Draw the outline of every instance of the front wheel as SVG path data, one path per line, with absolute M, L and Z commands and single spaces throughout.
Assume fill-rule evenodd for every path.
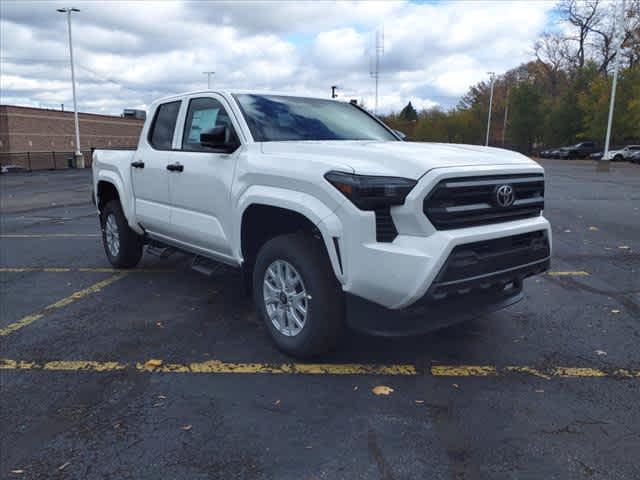
M 103 242 L 106 254 L 110 263 L 116 268 L 134 268 L 139 262 L 143 252 L 143 238 L 130 228 L 122 210 L 120 203 L 116 200 L 112 200 L 105 205 L 100 214 Z
M 290 355 L 298 357 L 308 357 L 325 352 L 335 347 L 343 329 L 344 309 L 344 296 L 334 275 L 328 258 L 321 243 L 309 235 L 301 234 L 289 234 L 276 237 L 266 243 L 259 252 L 253 274 L 253 284 L 254 300 L 258 313 L 264 322 L 271 337 L 279 349 Z

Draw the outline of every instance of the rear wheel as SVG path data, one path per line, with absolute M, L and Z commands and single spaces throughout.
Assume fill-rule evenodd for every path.
M 112 200 L 105 205 L 100 214 L 103 242 L 106 254 L 111 264 L 116 268 L 131 268 L 136 266 L 140 261 L 143 251 L 143 238 L 130 228 L 125 217 L 120 204 L 118 200 Z
M 618 154 L 614 156 L 613 161 L 615 161 L 619 162 L 623 161 L 623 156 Z
M 253 286 L 254 300 L 258 312 L 277 347 L 286 353 L 298 357 L 308 357 L 325 352 L 335 347 L 343 329 L 344 309 L 344 296 L 334 275 L 325 251 L 321 243 L 309 235 L 303 234 L 289 234 L 276 237 L 266 243 L 259 252 L 253 274 Z

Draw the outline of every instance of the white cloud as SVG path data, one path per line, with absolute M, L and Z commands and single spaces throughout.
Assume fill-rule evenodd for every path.
M 74 4 L 82 10 L 73 17 L 79 104 L 82 109 L 120 113 L 122 108 L 146 106 L 157 96 L 206 86 L 205 70 L 215 70 L 214 84 L 219 87 L 284 91 L 328 96 L 331 84 L 340 86 L 339 93 L 348 98 L 364 99 L 370 108 L 374 103 L 374 83 L 369 73 L 373 31 L 384 25 L 385 53 L 381 60 L 379 110 L 398 110 L 410 100 L 418 110 L 436 104 L 453 105 L 469 86 L 485 78 L 488 70 L 500 73 L 530 58 L 533 41 L 545 27 L 552 2 L 538 1 L 458 1 L 431 3 L 411 3 L 398 1 L 346 2 L 100 2 L 77 0 Z M 3 1 L 0 10 L 0 81 L 2 102 L 50 106 L 71 102 L 65 18 L 54 10 L 64 4 L 57 1 Z

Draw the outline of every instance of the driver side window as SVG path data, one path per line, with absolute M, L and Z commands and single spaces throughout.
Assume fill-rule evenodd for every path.
M 216 151 L 216 149 L 201 145 L 200 140 L 200 135 L 213 129 L 214 127 L 225 126 L 229 129 L 230 138 L 235 137 L 235 132 L 231 121 L 226 111 L 222 105 L 218 100 L 207 97 L 190 99 L 182 140 L 182 149 L 189 151 Z

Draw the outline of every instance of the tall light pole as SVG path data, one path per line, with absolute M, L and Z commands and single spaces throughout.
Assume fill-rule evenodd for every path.
M 211 76 L 215 74 L 215 71 L 204 71 L 206 72 L 202 72 L 202 73 L 207 75 L 207 88 L 210 89 L 211 87 Z
M 507 87 L 505 98 L 505 109 L 503 126 L 502 137 L 502 144 L 503 148 L 505 146 L 506 128 L 507 128 L 508 116 L 509 102 L 508 104 L 509 96 L 509 91 Z
M 488 146 L 489 140 L 490 128 L 492 108 L 492 103 L 494 86 L 494 82 L 495 72 L 487 72 L 490 76 L 491 83 L 490 84 L 490 94 L 489 105 L 487 125 L 486 134 L 485 146 Z
M 333 99 L 337 98 L 336 89 L 337 91 L 338 87 L 339 86 L 333 85 L 331 87 L 332 92 L 331 93 L 331 98 Z
M 598 162 L 597 171 L 610 171 L 610 164 L 608 156 L 610 143 L 610 139 L 617 83 L 619 66 L 620 54 L 622 39 L 622 33 L 624 26 L 624 17 L 626 4 L 625 0 L 622 0 L 621 8 L 614 19 L 614 34 L 616 53 L 614 63 L 614 67 L 613 78 L 606 134 L 604 151 L 602 159 Z
M 67 14 L 68 34 L 70 58 L 71 74 L 73 97 L 75 128 L 75 148 L 76 168 L 84 168 L 84 158 L 81 152 L 80 138 L 79 133 L 79 125 L 77 105 L 76 94 L 75 71 L 74 70 L 73 47 L 71 21 L 71 14 L 74 12 L 79 12 L 80 10 L 71 6 L 70 8 L 61 8 L 56 10 L 58 12 Z

